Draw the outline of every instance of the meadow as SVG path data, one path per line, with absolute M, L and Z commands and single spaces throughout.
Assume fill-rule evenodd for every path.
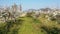
M 60 34 L 60 24 L 58 22 L 57 24 L 55 20 L 53 21 L 49 20 L 44 16 L 46 15 L 40 15 L 39 17 L 35 18 L 31 16 L 26 16 L 17 18 L 15 21 L 15 22 L 12 20 L 10 20 L 4 23 L 0 23 L 0 34 Z

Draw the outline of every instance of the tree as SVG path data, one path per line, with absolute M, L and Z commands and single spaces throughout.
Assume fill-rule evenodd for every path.
M 16 15 L 18 14 L 17 9 L 18 8 L 16 4 L 14 4 L 11 9 L 12 9 L 11 15 L 10 16 L 15 19 L 17 16 Z
M 27 12 L 27 16 L 30 17 L 34 16 L 35 12 L 31 11 L 33 12 Z

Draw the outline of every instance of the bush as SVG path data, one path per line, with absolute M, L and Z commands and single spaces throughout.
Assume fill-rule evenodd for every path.
M 56 18 L 52 17 L 49 19 L 52 21 L 56 21 Z
M 46 34 L 60 34 L 60 29 L 59 29 L 55 27 L 51 28 L 48 28 L 44 26 L 40 28 L 44 29 L 42 30 L 45 31 L 48 33 Z
M 1 25 L 0 30 L 0 34 L 18 34 L 18 30 L 19 30 L 21 23 L 22 25 L 23 20 L 19 19 L 14 20 L 16 21 L 12 20 L 6 21 L 6 25 L 2 27 Z

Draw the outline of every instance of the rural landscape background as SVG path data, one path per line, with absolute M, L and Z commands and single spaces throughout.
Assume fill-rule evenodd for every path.
M 0 0 L 0 34 L 60 34 L 60 0 Z

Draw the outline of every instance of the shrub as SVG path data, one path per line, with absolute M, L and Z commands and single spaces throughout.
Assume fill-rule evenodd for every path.
M 2 27 L 1 25 L 0 29 L 0 34 L 18 34 L 18 30 L 19 30 L 21 23 L 22 25 L 23 20 L 19 19 L 14 20 L 16 21 L 12 20 L 9 20 L 5 22 L 6 24 L 6 25 Z
M 44 30 L 42 31 L 46 31 L 47 33 L 48 34 L 60 34 L 60 29 L 56 28 L 58 27 L 47 28 L 46 26 L 42 26 L 44 27 L 40 27 Z
M 49 19 L 52 21 L 56 21 L 56 18 L 52 17 Z

